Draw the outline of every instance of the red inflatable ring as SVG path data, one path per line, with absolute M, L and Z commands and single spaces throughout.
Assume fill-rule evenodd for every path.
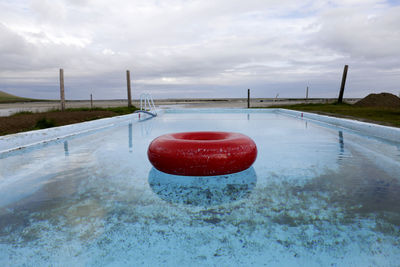
M 148 149 L 148 157 L 152 165 L 158 170 L 169 174 L 189 176 L 208 176 L 228 174 L 242 171 L 249 168 L 255 160 L 257 155 L 257 147 L 253 140 L 247 136 L 239 133 L 223 132 L 184 132 L 178 133 L 166 134 L 158 137 L 152 141 Z

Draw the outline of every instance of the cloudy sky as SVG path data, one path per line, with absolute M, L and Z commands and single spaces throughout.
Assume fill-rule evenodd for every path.
M 59 69 L 64 68 L 66 95 L 67 99 L 88 99 L 92 92 L 95 99 L 113 99 L 126 97 L 126 81 L 125 72 L 128 68 L 131 72 L 134 99 L 141 93 L 150 92 L 156 98 L 193 97 L 246 97 L 248 87 L 254 97 L 275 97 L 279 92 L 279 97 L 304 97 L 306 85 L 310 87 L 310 97 L 337 97 L 344 65 L 348 63 L 349 69 L 345 97 L 363 97 L 370 93 L 389 92 L 400 95 L 400 0 L 317 0 L 313 1 L 283 0 L 129 0 L 0 0 L 0 90 L 21 96 L 37 98 L 59 98 Z

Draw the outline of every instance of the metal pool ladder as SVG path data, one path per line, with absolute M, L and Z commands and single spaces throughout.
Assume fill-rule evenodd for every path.
M 135 113 L 140 113 L 144 113 L 149 115 L 152 117 L 158 116 L 156 110 L 152 96 L 148 93 L 144 93 L 140 95 L 140 110 L 135 111 Z M 139 114 L 139 118 L 140 118 L 140 114 Z

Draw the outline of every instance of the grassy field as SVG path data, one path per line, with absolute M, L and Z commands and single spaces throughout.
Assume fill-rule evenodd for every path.
M 0 91 L 0 103 L 9 103 L 24 102 L 37 101 L 41 101 L 39 100 L 33 99 L 20 97 Z
M 74 108 L 66 109 L 67 113 L 69 110 L 70 112 L 75 111 L 109 111 L 115 113 L 115 115 L 123 115 L 132 113 L 139 109 L 134 106 L 130 107 L 124 106 L 122 107 L 114 107 L 102 108 L 98 107 L 90 108 Z M 56 111 L 51 111 L 54 112 L 62 112 L 59 110 L 54 110 Z
M 301 111 L 333 116 L 338 117 L 354 119 L 369 122 L 396 127 L 400 127 L 400 108 L 369 107 L 358 107 L 353 105 L 347 104 L 299 104 L 295 105 L 278 106 L 273 108 L 283 108 Z
M 76 123 L 93 120 L 110 117 L 132 113 L 138 109 L 135 107 L 112 107 L 108 108 L 80 108 L 68 109 L 65 111 L 56 110 L 38 113 L 23 111 L 10 116 L 4 117 L 0 117 L 0 135 L 3 135 L 21 132 L 33 130 L 48 128 Z
M 139 109 L 134 106 L 130 107 L 123 106 L 125 107 L 113 107 L 103 108 L 99 107 L 89 108 L 69 108 L 65 109 L 64 113 L 67 112 L 79 112 L 77 111 L 84 112 L 107 111 L 113 112 L 116 116 L 119 115 L 123 115 L 132 113 Z M 40 114 L 42 113 L 38 113 L 29 111 L 21 111 L 10 116 L 10 117 L 14 116 L 18 116 L 30 114 Z M 63 112 L 59 109 L 55 109 L 46 112 L 42 112 L 43 114 L 46 113 L 52 113 Z

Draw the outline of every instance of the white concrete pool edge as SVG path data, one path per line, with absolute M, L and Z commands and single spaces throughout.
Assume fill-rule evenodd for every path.
M 27 147 L 60 139 L 67 137 L 101 129 L 111 127 L 124 122 L 130 120 L 138 118 L 138 114 L 136 113 L 131 114 L 107 118 L 73 124 L 46 129 L 30 131 L 2 136 L 0 136 L 0 154 L 3 153 L 9 152 Z
M 351 130 L 359 132 L 366 135 L 381 138 L 392 141 L 396 142 L 400 142 L 400 128 L 386 126 L 354 120 L 334 117 L 305 112 L 291 110 L 285 109 L 276 109 L 281 113 L 285 114 L 299 118 L 304 118 L 309 120 L 313 120 L 321 122 Z
M 4 153 L 13 151 L 27 147 L 60 139 L 67 137 L 84 133 L 114 126 L 127 121 L 135 119 L 133 122 L 138 122 L 138 113 L 107 118 L 91 121 L 51 128 L 8 135 L 0 137 L 0 153 Z M 267 113 L 276 112 L 291 116 L 320 122 L 363 133 L 370 136 L 377 137 L 397 142 L 400 142 L 400 128 L 386 126 L 346 119 L 332 117 L 310 113 L 283 109 L 245 109 L 224 108 L 200 109 L 185 109 L 173 109 L 157 110 L 158 115 L 165 113 L 207 113 L 211 112 L 222 113 Z

